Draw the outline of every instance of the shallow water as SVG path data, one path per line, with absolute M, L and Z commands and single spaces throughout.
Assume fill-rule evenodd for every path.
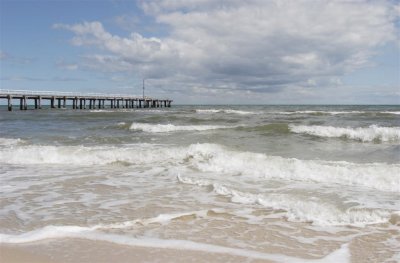
M 400 106 L 175 106 L 171 108 L 72 111 L 74 110 L 0 111 L 0 174 L 1 178 L 0 229 L 0 242 L 4 244 L 30 244 L 50 239 L 63 240 L 74 238 L 106 241 L 119 245 L 173 249 L 230 255 L 255 259 L 289 262 L 308 260 L 364 262 L 365 257 L 381 263 L 400 260 Z

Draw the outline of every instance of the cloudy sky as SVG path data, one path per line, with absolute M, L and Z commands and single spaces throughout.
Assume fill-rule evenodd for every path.
M 141 94 L 142 79 L 146 79 L 146 92 L 148 96 L 168 97 L 181 104 L 374 104 L 400 104 L 400 45 L 399 41 L 400 25 L 400 6 L 398 0 L 371 1 L 265 0 L 164 0 L 133 1 L 123 0 L 50 1 L 39 0 L 0 0 L 0 89 L 59 90 L 68 91 Z

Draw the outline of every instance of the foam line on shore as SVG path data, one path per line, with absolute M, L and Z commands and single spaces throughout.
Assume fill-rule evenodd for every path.
M 123 245 L 152 248 L 169 249 L 195 251 L 208 253 L 225 254 L 248 258 L 268 260 L 283 262 L 349 262 L 350 254 L 346 244 L 340 248 L 321 259 L 315 260 L 310 260 L 292 257 L 280 254 L 271 254 L 250 250 L 238 248 L 234 248 L 186 240 L 170 239 L 162 239 L 146 237 L 133 237 L 99 232 L 90 227 L 70 226 L 46 226 L 46 227 L 17 235 L 0 234 L 0 244 L 20 244 L 36 242 L 48 239 L 77 238 L 81 238 L 96 241 L 103 241 Z

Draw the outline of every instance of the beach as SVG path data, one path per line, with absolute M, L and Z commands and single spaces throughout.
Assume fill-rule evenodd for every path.
M 2 262 L 279 262 L 399 262 L 400 256 L 400 106 L 323 106 L 319 105 L 249 106 L 193 106 L 151 109 L 37 110 L 7 112 L 5 108 L 0 108 L 0 257 Z

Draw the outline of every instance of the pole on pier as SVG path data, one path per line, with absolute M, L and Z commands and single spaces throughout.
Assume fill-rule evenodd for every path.
M 145 79 L 143 79 L 143 99 L 145 99 Z

